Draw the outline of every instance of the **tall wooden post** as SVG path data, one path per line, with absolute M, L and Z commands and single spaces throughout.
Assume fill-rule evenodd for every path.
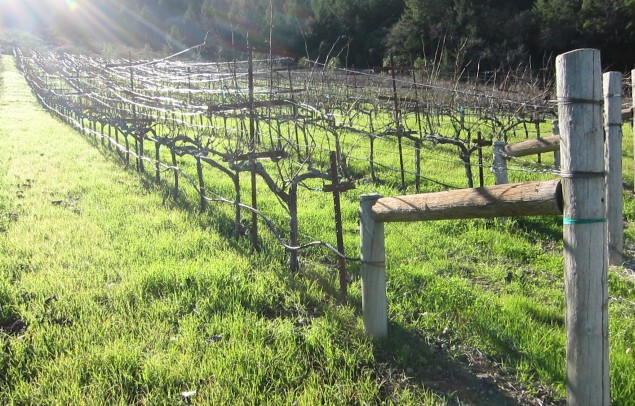
M 112 150 L 113 146 L 112 145 L 112 126 L 109 122 L 108 124 L 108 146 L 109 150 Z
M 240 181 L 240 174 L 237 170 L 233 179 L 235 192 L 235 218 L 234 231 L 234 235 L 237 239 L 240 235 L 241 231 L 241 208 L 240 204 L 241 200 Z
M 495 178 L 495 185 L 508 184 L 507 163 L 505 158 L 503 155 L 502 150 L 507 143 L 504 141 L 495 141 L 493 145 L 494 157 L 492 170 L 494 174 Z
M 395 68 L 393 56 L 391 53 L 390 58 L 391 72 L 392 82 L 393 96 L 395 112 L 394 118 L 397 132 L 398 147 L 400 162 L 401 186 L 401 190 L 406 190 L 405 179 L 405 174 L 403 154 L 402 135 L 403 130 L 401 126 L 401 122 L 400 105 L 397 92 L 396 83 L 396 79 Z
M 483 154 L 483 146 L 491 146 L 493 145 L 492 141 L 487 140 L 483 140 L 481 131 L 477 131 L 477 138 L 471 140 L 474 144 L 478 146 L 478 156 L 479 178 L 479 184 L 481 188 L 484 187 L 484 177 Z
M 346 269 L 346 262 L 344 257 L 345 251 L 343 236 L 343 226 L 341 212 L 340 193 L 356 188 L 351 182 L 340 183 L 339 178 L 337 160 L 337 155 L 336 151 L 330 151 L 330 166 L 332 185 L 324 185 L 323 192 L 332 192 L 333 194 L 335 222 L 337 243 L 337 250 L 343 256 L 338 256 L 338 262 L 340 286 L 340 296 L 342 304 L 347 304 L 347 291 L 348 281 Z
M 157 141 L 155 139 L 155 181 L 158 183 L 162 182 L 161 181 L 161 170 L 160 151 L 160 146 L 161 144 Z
M 125 154 L 126 154 L 125 158 L 125 162 L 126 168 L 129 166 L 130 162 L 130 152 L 131 154 L 130 148 L 129 137 L 129 132 L 127 128 L 124 133 L 125 143 Z
M 207 206 L 206 193 L 203 172 L 202 164 L 200 156 L 196 155 L 195 158 L 196 158 L 197 172 L 199 183 L 200 205 L 200 211 L 205 213 Z
M 133 72 L 131 55 L 129 55 L 129 68 L 131 99 L 133 100 L 132 107 L 132 122 L 130 126 L 134 129 L 137 124 L 137 110 L 135 98 L 134 93 L 135 89 L 134 82 L 134 72 Z M 144 173 L 143 162 L 141 158 L 143 154 L 143 135 L 140 130 L 139 135 L 140 138 L 134 137 L 135 141 L 135 152 L 137 155 L 137 171 Z M 139 143 L 142 143 L 140 148 Z
M 541 132 L 540 127 L 541 120 L 540 119 L 536 119 L 534 122 L 534 124 L 536 132 L 536 139 L 539 140 L 540 140 L 541 136 Z M 537 161 L 540 165 L 542 162 L 541 156 L 540 152 L 537 156 Z
M 608 294 L 607 281 L 608 259 L 605 199 L 604 144 L 602 125 L 602 75 L 599 50 L 581 49 L 559 55 L 556 60 L 558 110 L 561 145 L 564 207 L 563 230 L 565 269 L 567 348 L 567 404 L 572 405 L 609 405 L 608 320 Z
M 608 237 L 609 265 L 621 265 L 623 258 L 624 236 L 623 213 L 622 159 L 622 148 L 621 85 L 622 75 L 618 72 L 608 72 L 603 75 L 604 107 L 605 145 L 605 166 L 607 171 L 606 182 L 606 201 L 608 228 Z
M 383 338 L 387 336 L 387 309 L 385 263 L 384 223 L 373 220 L 371 210 L 373 205 L 381 196 L 377 194 L 360 195 L 360 216 L 361 252 L 362 266 L 361 270 L 362 286 L 362 303 L 364 328 L 366 333 L 375 338 Z
M 299 235 L 298 212 L 298 199 L 297 190 L 298 186 L 297 182 L 290 182 L 288 206 L 290 218 L 290 240 L 289 245 L 295 248 L 299 246 Z M 299 271 L 299 249 L 289 249 L 290 269 L 290 273 L 296 273 Z
M 174 175 L 174 187 L 173 196 L 175 199 L 178 197 L 179 189 L 179 171 L 177 163 L 176 153 L 174 149 L 174 145 L 173 144 L 170 148 L 171 156 L 172 160 L 172 164 Z
M 253 155 L 256 151 L 255 117 L 254 96 L 253 57 L 253 51 L 248 42 L 248 75 L 249 97 L 249 131 L 250 153 Z M 251 235 L 253 248 L 257 250 L 259 245 L 258 240 L 258 216 L 255 211 L 252 212 Z M 251 206 L 255 209 L 257 209 L 257 192 L 256 171 L 251 171 Z M 255 166 L 255 157 L 251 163 Z
M 139 172 L 144 173 L 145 173 L 144 162 L 143 157 L 144 159 L 145 149 L 144 145 L 145 133 L 145 129 L 141 129 L 138 133 L 138 139 L 139 147 L 138 149 L 139 153 L 138 162 Z
M 560 170 L 561 164 L 561 158 L 560 149 L 554 151 L 554 166 L 555 170 Z M 558 122 L 558 120 L 553 120 L 552 125 L 552 135 L 555 136 L 559 136 L 560 134 Z

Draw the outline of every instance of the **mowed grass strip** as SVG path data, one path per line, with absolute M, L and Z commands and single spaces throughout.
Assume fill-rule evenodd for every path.
M 418 385 L 387 385 L 378 378 L 373 343 L 365 338 L 352 308 L 333 306 L 316 282 L 308 278 L 288 276 L 284 266 L 263 256 L 253 255 L 205 224 L 198 213 L 165 207 L 161 193 L 146 188 L 135 173 L 127 172 L 68 127 L 41 110 L 9 57 L 4 57 L 0 101 L 0 142 L 3 148 L 0 163 L 0 341 L 0 404 L 285 404 L 376 403 L 379 399 L 435 405 L 440 399 Z

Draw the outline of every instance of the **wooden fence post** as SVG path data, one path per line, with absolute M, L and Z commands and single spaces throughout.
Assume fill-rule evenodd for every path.
M 249 44 L 249 40 L 247 40 L 248 54 L 248 84 L 249 88 L 248 92 L 249 102 L 249 137 L 250 153 L 253 155 L 256 151 L 255 115 L 254 98 L 254 84 L 253 61 L 253 50 Z M 259 245 L 258 232 L 258 216 L 255 211 L 252 212 L 251 233 L 252 245 L 255 250 L 258 250 Z M 250 174 L 251 186 L 251 206 L 257 210 L 257 176 L 256 172 L 252 170 Z M 255 168 L 255 158 L 251 158 L 250 162 Z
M 196 160 L 197 172 L 199 183 L 200 205 L 200 211 L 205 213 L 207 206 L 205 184 L 203 175 L 203 171 L 201 159 L 199 155 L 195 155 Z
M 502 149 L 504 148 L 507 143 L 504 141 L 495 141 L 493 145 L 494 155 L 494 160 L 492 170 L 494 174 L 495 178 L 495 183 L 496 185 L 508 183 L 507 164 L 506 160 L 502 153 Z
M 560 170 L 561 164 L 561 158 L 560 149 L 554 151 L 554 167 L 556 171 Z M 557 119 L 552 121 L 552 135 L 557 136 L 561 135 L 560 134 L 558 122 L 558 120 Z
M 482 132 L 478 130 L 477 135 L 477 142 L 479 147 L 478 150 L 478 158 L 479 180 L 479 185 L 481 188 L 484 187 L 484 179 L 483 162 L 482 139 Z M 418 193 L 418 188 L 417 191 Z
M 632 93 L 631 100 L 632 123 L 634 136 L 635 139 L 635 70 L 634 68 L 631 72 Z M 634 147 L 635 149 L 635 145 L 634 143 Z
M 363 320 L 365 333 L 375 338 L 386 338 L 388 329 L 386 287 L 384 231 L 384 223 L 375 221 L 372 216 L 371 210 L 373 205 L 381 196 L 377 194 L 360 195 L 360 223 L 362 268 L 361 266 Z
M 138 159 L 138 169 L 140 173 L 145 173 L 145 171 L 144 160 L 143 160 L 145 152 L 144 140 L 146 135 L 145 134 L 145 129 L 139 131 L 138 136 L 139 134 L 138 142 L 139 146 L 138 151 L 139 156 Z
M 295 248 L 299 246 L 298 213 L 298 197 L 297 190 L 298 186 L 297 182 L 290 182 L 288 204 L 290 219 L 290 235 L 289 245 Z M 291 274 L 296 273 L 300 270 L 299 263 L 299 249 L 289 249 L 290 270 Z
M 539 140 L 541 139 L 540 123 L 541 121 L 540 119 L 536 119 L 535 121 L 534 119 L 534 124 L 536 132 L 536 139 Z M 537 163 L 540 164 L 542 163 L 541 155 L 539 152 L 537 155 Z
M 130 145 L 128 137 L 129 135 L 128 129 L 126 129 L 125 133 L 124 131 L 125 145 L 125 163 L 127 169 L 130 163 Z
M 603 75 L 604 107 L 605 149 L 605 167 L 607 171 L 606 180 L 606 201 L 608 228 L 608 237 L 609 265 L 621 265 L 623 258 L 624 237 L 623 214 L 622 158 L 621 101 L 621 85 L 622 75 L 618 72 L 608 72 Z
M 175 199 L 178 197 L 179 191 L 179 171 L 177 163 L 176 154 L 174 145 L 169 146 L 171 154 L 173 171 L 174 175 L 174 187 L 173 196 Z
M 559 124 L 562 139 L 561 144 L 564 210 L 563 225 L 565 272 L 567 346 L 567 405 L 609 405 L 610 399 L 608 352 L 608 298 L 607 279 L 608 259 L 606 217 L 604 200 L 605 196 L 604 147 L 602 125 L 602 96 L 600 51 L 592 49 L 581 49 L 559 55 L 556 60 L 556 75 Z
M 160 149 L 161 143 L 157 140 L 155 140 L 155 181 L 159 184 L 161 181 L 161 166 L 160 153 Z
M 338 263 L 340 287 L 340 297 L 342 304 L 347 304 L 347 291 L 348 281 L 346 267 L 346 261 L 344 257 L 345 251 L 343 236 L 343 227 L 341 211 L 340 193 L 356 188 L 351 182 L 339 183 L 338 163 L 336 151 L 330 151 L 330 171 L 332 183 L 323 187 L 323 192 L 332 192 L 333 194 L 337 249 L 341 256 L 338 256 Z

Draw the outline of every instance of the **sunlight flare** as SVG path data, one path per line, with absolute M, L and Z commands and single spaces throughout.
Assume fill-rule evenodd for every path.
M 78 3 L 76 1 L 70 0 L 65 0 L 66 4 L 71 12 L 75 11 L 78 7 Z

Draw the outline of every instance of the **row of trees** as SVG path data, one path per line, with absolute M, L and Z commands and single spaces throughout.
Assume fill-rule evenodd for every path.
M 363 67 L 381 65 L 391 53 L 403 64 L 441 63 L 445 68 L 472 66 L 474 70 L 514 66 L 532 60 L 539 66 L 550 55 L 578 47 L 596 47 L 602 49 L 605 64 L 613 69 L 630 69 L 635 63 L 635 0 L 285 0 L 86 0 L 77 2 L 77 10 L 72 13 L 58 11 L 52 16 L 45 12 L 37 25 L 54 43 L 70 39 L 81 46 L 100 51 L 99 44 L 105 41 L 164 53 L 199 43 L 208 31 L 211 36 L 206 54 L 211 57 L 231 58 L 244 47 L 247 32 L 251 43 L 267 52 L 270 48 L 276 55 L 326 60 L 327 55 L 337 58 L 338 63 Z

